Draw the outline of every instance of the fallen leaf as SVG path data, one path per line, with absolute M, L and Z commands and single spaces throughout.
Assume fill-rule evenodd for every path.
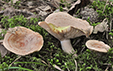
M 8 51 L 4 46 L 0 44 L 0 49 L 1 57 L 4 57 L 8 52 Z
M 40 11 L 39 14 L 39 15 L 44 16 L 48 15 L 47 14 L 47 12 Z
M 81 0 L 77 0 L 72 6 L 69 10 L 72 10 L 76 5 L 81 3 Z
M 14 4 L 18 1 L 20 0 L 10 0 L 12 1 L 8 2 L 8 4 L 12 4 L 13 3 Z
M 60 6 L 60 4 L 64 4 L 64 6 L 67 2 L 69 4 L 73 2 L 73 0 L 62 0 L 64 2 L 61 2 L 61 0 L 55 0 L 51 0 L 51 3 L 54 7 L 59 8 Z
M 10 19 L 12 17 L 12 13 L 16 10 L 12 7 L 7 7 L 3 12 L 4 17 L 5 16 L 9 16 Z
M 99 32 L 97 31 L 101 32 L 108 31 L 108 23 L 107 25 L 108 21 L 106 18 L 101 22 L 101 23 L 95 26 L 93 33 L 96 34 Z
M 45 12 L 49 11 L 50 9 L 51 11 L 51 7 L 49 5 L 47 6 L 43 6 L 37 7 L 40 9 Z
M 90 0 L 77 0 L 72 6 L 69 10 L 68 13 L 71 15 L 75 14 L 73 13 L 75 12 L 80 8 L 85 6 L 90 3 Z
M 64 2 L 70 3 L 74 1 L 72 0 L 62 0 Z M 55 1 L 59 3 L 61 3 L 61 0 L 54 0 Z
M 13 0 L 13 3 L 15 3 L 19 0 Z

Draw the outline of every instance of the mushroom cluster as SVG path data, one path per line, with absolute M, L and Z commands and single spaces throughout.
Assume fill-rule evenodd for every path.
M 77 18 L 76 18 L 72 16 L 67 13 L 63 12 L 56 12 L 58 13 L 54 13 L 50 14 L 48 17 L 46 17 L 45 21 L 37 23 L 39 24 L 39 25 L 47 31 L 61 42 L 62 49 L 65 50 L 63 51 L 69 54 L 73 54 L 76 56 L 78 55 L 73 53 L 75 53 L 75 51 L 72 46 L 70 42 L 70 39 L 73 38 L 79 37 L 83 35 L 85 35 L 87 37 L 91 34 L 93 30 L 93 26 L 90 26 L 88 22 L 84 20 Z
M 38 51 L 42 48 L 43 44 L 43 38 L 40 34 L 29 29 L 24 27 L 19 27 L 21 26 L 17 27 L 9 29 L 9 30 L 6 34 L 3 41 L 3 45 L 4 45 L 6 49 L 18 55 L 27 55 L 36 51 Z

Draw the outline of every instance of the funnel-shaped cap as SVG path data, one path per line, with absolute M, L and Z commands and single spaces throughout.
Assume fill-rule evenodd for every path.
M 6 34 L 4 38 L 3 44 L 7 50 L 8 50 L 16 54 L 21 55 L 25 55 L 35 52 L 33 51 L 38 51 L 42 48 L 43 44 L 43 37 L 38 33 L 24 27 L 14 27 L 16 28 L 11 28 Z
M 46 30 L 55 37 L 60 40 L 73 38 L 78 37 L 84 35 L 88 36 L 92 33 L 93 29 L 93 26 L 90 26 L 88 22 L 84 20 L 76 18 L 75 18 L 67 13 L 63 12 L 56 12 L 58 13 L 53 13 L 48 16 L 45 20 L 44 22 L 39 22 L 38 24 Z

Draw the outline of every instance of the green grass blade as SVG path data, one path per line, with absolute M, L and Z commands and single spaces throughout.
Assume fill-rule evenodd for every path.
M 21 63 L 25 64 L 23 63 L 28 63 L 31 64 L 29 63 L 37 64 L 45 66 L 48 66 L 42 63 L 34 62 L 14 62 L 14 64 Z
M 34 71 L 32 70 L 27 68 L 19 67 L 7 67 L 9 68 L 4 68 L 4 70 L 5 70 L 9 69 L 7 70 L 12 69 L 18 69 L 30 71 Z

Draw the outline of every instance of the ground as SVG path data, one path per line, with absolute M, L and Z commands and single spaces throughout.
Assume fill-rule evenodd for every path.
M 1 0 L 0 3 L 0 41 L 1 39 L 0 44 L 1 51 L 0 49 L 1 54 L 0 61 L 0 71 L 2 70 L 3 71 L 60 71 L 58 68 L 62 69 L 61 71 L 107 71 L 113 71 L 113 38 L 112 40 L 113 32 L 112 28 L 113 20 L 113 1 L 111 0 L 65 0 L 67 1 L 59 0 Z M 102 29 L 105 31 L 98 31 L 96 34 L 92 33 L 89 37 L 83 36 L 82 36 L 72 39 L 71 40 L 72 45 L 78 56 L 79 57 L 73 57 L 73 54 L 68 54 L 64 52 L 63 51 L 61 47 L 60 41 L 54 37 L 45 30 L 38 25 L 38 22 L 43 21 L 44 21 L 47 16 L 54 12 L 58 12 L 56 11 L 66 12 L 73 16 L 73 17 L 82 19 L 87 21 L 90 25 L 94 27 L 99 24 L 101 24 L 104 19 L 106 18 L 108 21 L 109 22 L 103 22 L 108 24 L 103 27 L 106 27 L 107 25 L 107 31 L 106 29 Z M 22 56 L 17 55 L 5 49 L 4 49 L 1 48 L 5 48 L 2 44 L 2 40 L 3 40 L 6 33 L 9 28 L 12 28 L 16 26 L 22 26 L 30 29 L 41 34 L 43 36 L 44 42 L 43 46 L 41 50 L 28 55 Z M 101 41 L 102 41 L 106 44 L 107 44 L 112 48 L 106 53 L 99 52 L 97 51 L 93 51 L 87 48 L 85 44 L 87 40 L 91 40 L 93 39 Z M 80 1 L 80 3 L 78 2 L 76 1 Z M 3 49 L 4 51 L 4 53 L 3 54 Z

